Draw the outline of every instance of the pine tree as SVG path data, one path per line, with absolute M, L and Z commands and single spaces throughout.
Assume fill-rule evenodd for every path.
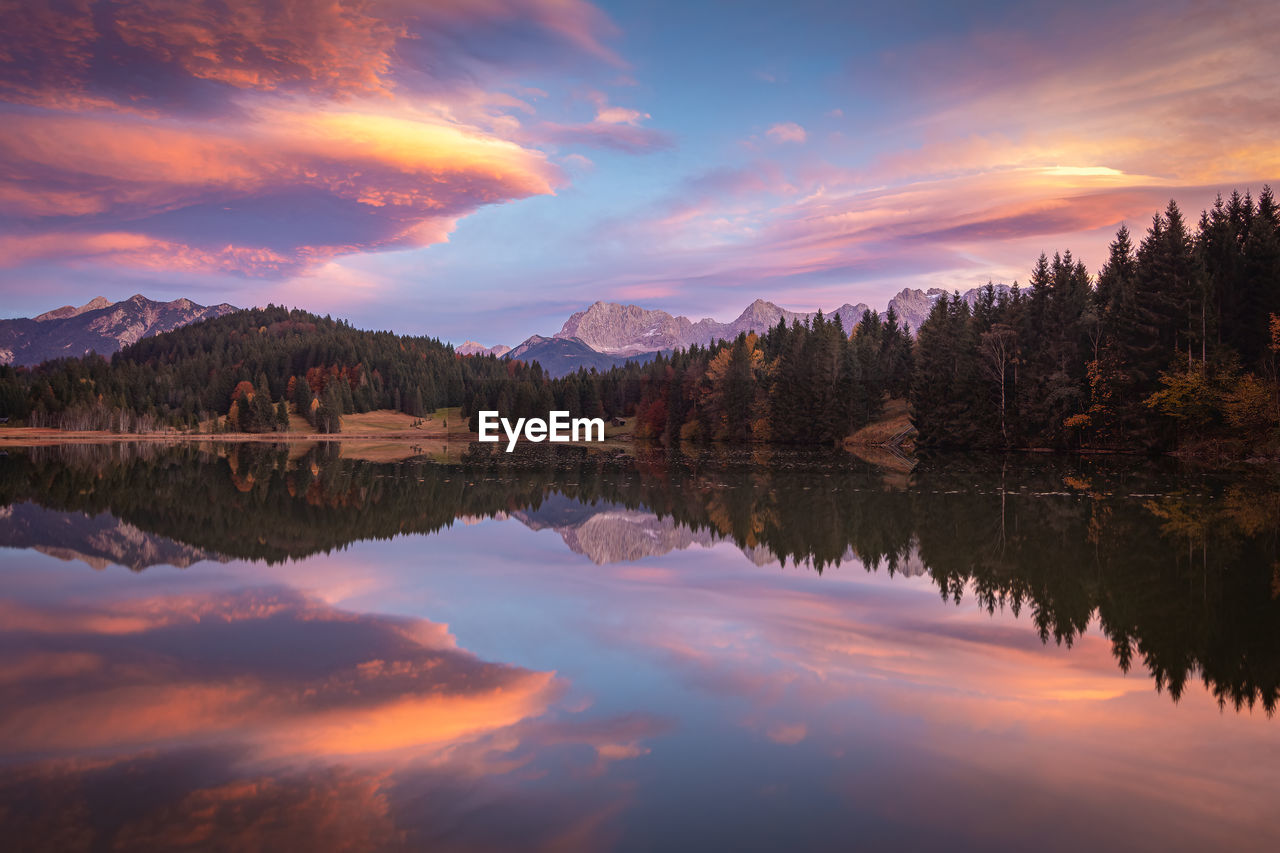
M 314 396 L 310 386 L 305 376 L 295 376 L 292 381 L 293 393 L 291 398 L 297 413 L 305 418 L 311 419 L 311 404 Z
M 1269 338 L 1268 319 L 1271 314 L 1280 312 L 1280 213 L 1270 187 L 1266 186 L 1259 197 L 1256 211 L 1251 217 L 1243 245 L 1243 306 L 1240 321 L 1240 349 L 1247 365 L 1256 365 L 1265 357 Z

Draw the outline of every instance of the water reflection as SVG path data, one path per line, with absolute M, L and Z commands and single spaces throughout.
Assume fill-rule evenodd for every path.
M 37 449 L 0 459 L 0 503 L 8 504 L 0 544 L 80 557 L 95 566 L 108 559 L 138 570 L 159 561 L 181 566 L 200 559 L 250 559 L 274 562 L 342 548 L 356 541 L 438 531 L 456 522 L 498 517 L 557 532 L 570 550 L 601 564 L 640 560 L 687 548 L 731 541 L 755 564 L 800 565 L 821 572 L 851 561 L 892 574 L 930 575 L 944 598 L 959 603 L 972 595 L 988 609 L 1025 613 L 1042 640 L 1072 645 L 1096 616 L 1124 671 L 1139 659 L 1175 700 L 1197 674 L 1223 704 L 1275 708 L 1280 686 L 1280 498 L 1270 482 L 1190 475 L 1146 460 L 1028 459 L 1001 462 L 953 458 L 919 464 L 907 479 L 847 456 L 788 453 L 644 455 L 530 451 L 513 457 L 477 446 L 452 463 L 415 459 L 385 465 L 342 457 L 339 445 L 320 446 L 298 457 L 284 447 L 233 445 L 218 450 L 118 446 L 105 451 Z
M 570 826 L 583 850 L 595 848 L 598 814 L 616 808 L 620 791 L 590 781 L 610 762 L 645 754 L 644 741 L 669 728 L 663 720 L 643 713 L 579 719 L 560 707 L 567 685 L 553 673 L 484 661 L 460 648 L 446 626 L 424 620 L 354 614 L 278 586 L 215 594 L 163 594 L 106 603 L 4 604 L 0 637 L 0 754 L 5 762 L 0 784 L 0 825 L 10 849 L 414 849 L 438 845 L 467 848 L 554 846 Z M 566 781 L 544 794 L 521 786 L 556 764 Z M 502 822 L 461 821 L 469 812 L 500 810 Z M 542 770 L 529 767 L 536 754 Z
M 852 831 L 871 845 L 907 837 L 916 847 L 1019 846 L 1029 828 L 1072 814 L 1055 846 L 1148 844 L 1266 847 L 1280 757 L 1272 718 L 1280 677 L 1277 496 L 1267 479 L 1199 475 L 1129 459 L 925 460 L 908 473 L 841 456 L 802 454 L 631 455 L 576 451 L 366 462 L 327 445 L 303 451 L 265 446 L 117 447 L 29 450 L 0 457 L 0 539 L 6 583 L 0 604 L 0 829 L 23 849 L 223 847 L 357 849 L 715 846 L 835 846 Z M 89 572 L 67 559 L 137 572 Z

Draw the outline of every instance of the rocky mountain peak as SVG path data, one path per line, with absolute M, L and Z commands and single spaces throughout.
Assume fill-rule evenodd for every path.
M 783 314 L 783 309 L 773 303 L 757 298 L 740 314 L 735 323 L 750 323 L 754 324 L 763 323 L 769 325 L 775 324 Z
M 585 310 L 573 314 L 554 337 L 564 339 L 578 338 L 597 351 L 610 353 L 653 351 L 681 346 L 691 322 L 685 317 L 676 318 L 664 311 L 645 309 L 639 306 L 597 301 Z
M 179 328 L 190 323 L 225 315 L 239 309 L 226 303 L 205 307 L 183 298 L 168 302 L 152 301 L 139 293 L 114 304 L 103 297 L 98 297 L 79 307 L 63 306 L 35 317 L 0 320 L 0 363 L 36 364 L 52 358 L 78 357 L 94 351 L 106 357 L 142 338 Z
M 71 318 L 88 312 L 102 309 L 112 305 L 105 297 L 99 296 L 78 307 L 67 305 L 41 314 L 33 319 L 37 322 L 43 322 Z
M 511 347 L 499 344 L 492 347 L 487 347 L 474 340 L 468 340 L 461 345 L 455 348 L 455 352 L 461 355 L 467 356 L 474 355 L 492 355 L 500 357 L 511 351 Z

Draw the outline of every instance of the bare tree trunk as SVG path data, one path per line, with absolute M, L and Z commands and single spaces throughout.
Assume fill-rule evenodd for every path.
M 1006 446 L 1008 445 L 1007 431 L 1006 426 L 1006 383 L 1004 370 L 1002 366 L 1000 382 L 1001 402 L 1001 426 L 1002 438 Z

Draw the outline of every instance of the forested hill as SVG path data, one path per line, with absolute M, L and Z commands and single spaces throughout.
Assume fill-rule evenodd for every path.
M 539 367 L 505 363 L 491 356 L 462 357 L 436 339 L 353 329 L 347 322 L 270 305 L 263 309 L 245 310 L 142 340 L 120 351 L 110 361 L 96 356 L 50 362 L 33 369 L 0 367 L 0 414 L 26 419 L 31 425 L 86 429 L 146 430 L 166 425 L 188 427 L 217 418 L 219 428 L 267 432 L 285 424 L 289 407 L 308 417 L 321 432 L 336 432 L 340 413 L 392 408 L 418 417 L 439 407 L 462 404 L 476 384 L 497 379 L 541 382 Z

